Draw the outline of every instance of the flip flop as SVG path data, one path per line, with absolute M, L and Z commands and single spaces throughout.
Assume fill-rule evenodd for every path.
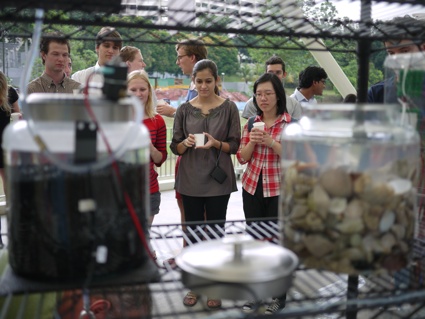
M 209 299 L 208 297 L 207 302 L 207 306 L 211 309 L 216 309 L 221 307 L 222 305 L 221 300 L 219 299 Z
M 183 300 L 183 303 L 185 306 L 192 307 L 196 305 L 198 301 L 198 296 L 194 293 L 195 292 L 189 291 L 186 295 Z

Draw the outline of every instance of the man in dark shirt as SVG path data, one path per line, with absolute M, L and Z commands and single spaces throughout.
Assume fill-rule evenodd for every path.
M 425 42 L 418 43 L 412 39 L 416 39 L 423 38 L 424 29 L 425 25 L 424 22 L 406 15 L 403 17 L 396 17 L 386 23 L 381 29 L 387 33 L 391 34 L 398 38 L 393 40 L 389 39 L 383 42 L 388 55 L 393 55 L 407 53 L 412 53 L 424 51 L 425 47 Z M 376 84 L 375 84 L 369 88 L 367 99 L 369 103 L 381 103 L 388 102 L 393 103 L 397 102 L 396 89 L 393 76 Z M 402 37 L 406 37 L 405 39 L 401 39 Z
M 41 40 L 40 47 L 40 53 L 45 70 L 41 76 L 35 79 L 28 84 L 27 92 L 29 94 L 37 92 L 42 93 L 73 93 L 73 89 L 79 89 L 80 83 L 71 79 L 65 75 L 65 70 L 70 54 L 70 45 L 68 40 L 59 32 L 47 33 Z

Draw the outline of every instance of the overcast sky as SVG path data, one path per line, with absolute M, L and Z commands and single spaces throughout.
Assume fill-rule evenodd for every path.
M 373 3 L 372 8 L 372 18 L 375 19 L 387 20 L 391 19 L 396 16 L 401 16 L 407 14 L 412 14 L 421 13 L 425 14 L 425 5 L 418 5 L 414 6 L 410 5 L 402 5 L 394 3 L 385 3 L 381 1 L 377 4 Z M 353 20 L 360 20 L 360 0 L 330 0 L 334 4 L 338 11 L 339 17 L 348 17 Z M 319 0 L 317 3 L 323 2 Z

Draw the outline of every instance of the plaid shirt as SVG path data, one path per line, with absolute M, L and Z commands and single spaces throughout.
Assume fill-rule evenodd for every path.
M 246 146 L 249 141 L 248 122 L 244 126 L 241 143 L 237 153 L 237 160 L 242 164 L 248 163 L 248 164 L 242 178 L 242 186 L 250 194 L 254 195 L 257 187 L 260 173 L 262 173 L 263 193 L 263 197 L 271 197 L 280 195 L 281 165 L 280 156 L 276 154 L 273 150 L 265 145 L 256 144 L 250 160 L 246 162 L 241 156 L 241 150 Z M 285 113 L 280 116 L 270 128 L 265 128 L 270 135 L 276 142 L 280 142 L 282 131 L 291 120 L 291 116 Z M 256 116 L 254 122 L 258 122 L 262 121 L 262 116 Z
M 52 78 L 45 73 L 41 76 L 35 79 L 28 84 L 27 90 L 27 94 L 36 93 L 65 93 L 72 94 L 74 89 L 80 89 L 80 83 L 73 80 L 65 76 L 65 73 L 63 74 L 64 78 L 58 85 L 55 84 Z

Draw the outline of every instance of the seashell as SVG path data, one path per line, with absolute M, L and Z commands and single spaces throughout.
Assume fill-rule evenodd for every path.
M 354 267 L 352 266 L 351 261 L 349 258 L 342 258 L 334 263 L 330 263 L 330 269 L 334 271 L 335 272 L 339 272 L 348 274 L 352 274 L 356 273 L 356 271 Z
M 361 235 L 357 233 L 358 234 L 354 234 L 350 236 L 350 245 L 353 247 L 360 247 L 362 243 L 362 237 Z
M 285 184 L 285 188 L 287 193 L 292 192 L 293 187 L 296 181 L 298 173 L 296 169 L 293 167 L 289 168 L 285 171 L 285 179 L 284 177 Z
M 344 219 L 343 222 L 336 226 L 336 227 L 341 233 L 346 234 L 350 234 L 359 233 L 363 231 L 364 229 L 364 224 L 362 219 Z
M 403 203 L 397 208 L 396 213 L 396 220 L 397 224 L 404 225 L 408 225 L 410 222 L 409 218 L 405 215 L 406 207 Z
M 285 169 L 294 169 L 294 166 L 295 168 L 297 162 L 294 160 L 282 159 L 281 162 L 281 167 Z
M 392 188 L 386 184 L 384 183 L 377 183 L 373 184 L 365 185 L 364 191 L 360 194 L 361 199 L 365 200 L 366 201 L 371 204 L 382 205 L 384 205 L 388 200 L 394 196 L 394 192 Z
M 371 206 L 368 212 L 369 213 L 364 214 L 363 217 L 364 222 L 368 230 L 375 231 L 379 230 L 378 229 L 382 214 L 383 216 L 384 211 L 382 207 L 376 205 L 372 205 L 374 206 Z
M 361 174 L 354 180 L 353 185 L 353 189 L 354 193 L 358 194 L 362 194 L 364 191 L 367 185 L 369 185 L 372 183 L 372 179 L 370 175 L 366 174 Z
M 396 244 L 396 240 L 395 236 L 391 233 L 386 233 L 381 239 L 380 241 L 383 253 L 387 254 L 391 253 L 392 249 Z
M 395 236 L 398 240 L 403 240 L 406 234 L 406 230 L 405 226 L 399 224 L 395 224 L 391 227 L 391 231 Z
M 304 173 L 300 173 L 297 175 L 296 182 L 298 184 L 302 184 L 312 186 L 315 184 L 316 184 L 316 178 L 311 176 Z
M 292 228 L 290 224 L 289 223 L 285 223 L 284 230 L 284 240 L 287 239 L 291 240 L 292 242 L 296 243 L 301 241 L 301 234 Z
M 352 193 L 353 187 L 351 179 L 349 174 L 345 171 L 339 168 L 331 169 L 326 171 L 320 176 L 319 181 L 320 183 L 328 194 L 333 197 L 349 197 Z
M 394 179 L 387 183 L 393 190 L 395 195 L 402 195 L 408 192 L 412 189 L 412 183 L 410 180 L 406 179 Z
M 365 258 L 365 254 L 361 249 L 357 248 L 347 248 L 342 254 L 342 255 L 344 258 L 348 258 L 349 260 L 354 261 L 364 260 Z
M 402 253 L 408 253 L 410 251 L 410 247 L 409 246 L 405 241 L 401 241 L 400 243 L 399 241 L 399 247 Z
M 394 212 L 392 211 L 386 211 L 383 215 L 380 221 L 379 226 L 379 231 L 382 233 L 384 233 L 390 230 L 394 223 L 396 219 L 396 216 Z
M 304 259 L 304 263 L 308 268 L 317 269 L 322 269 L 326 267 L 327 266 L 325 261 L 322 259 L 310 256 Z
M 299 197 L 303 197 L 309 193 L 312 189 L 312 187 L 311 185 L 301 184 L 296 184 L 294 187 L 294 192 L 295 196 Z
M 307 249 L 310 253 L 313 256 L 319 258 L 324 256 L 333 251 L 335 246 L 334 243 L 329 240 L 323 236 L 321 235 L 313 234 L 315 235 L 308 235 L 304 237 L 304 243 Z
M 308 204 L 311 210 L 315 211 L 324 219 L 325 219 L 327 214 L 330 203 L 330 199 L 329 196 L 323 188 L 318 184 L 316 184 L 313 189 L 308 199 Z
M 311 212 L 306 216 L 305 221 L 308 229 L 312 231 L 323 231 L 325 228 L 325 226 L 322 219 L 315 213 L 313 212 Z
M 340 232 L 330 229 L 327 224 L 325 229 L 326 235 L 329 239 L 336 241 L 340 239 L 341 235 Z
M 293 220 L 305 217 L 308 211 L 308 207 L 306 205 L 302 205 L 299 204 L 295 205 L 290 213 L 290 219 Z
M 388 201 L 386 206 L 385 207 L 386 210 L 393 210 L 397 209 L 397 208 L 402 201 L 403 199 L 401 195 L 397 195 L 399 196 L 394 196 L 391 198 L 389 198 L 389 201 Z
M 345 198 L 339 197 L 335 197 L 331 199 L 329 207 L 329 212 L 332 214 L 340 215 L 341 214 L 346 210 L 347 206 L 347 199 Z
M 368 205 L 360 200 L 358 199 L 352 199 L 347 206 L 347 208 L 345 214 L 345 219 L 355 219 L 362 218 L 363 214 L 367 214 L 368 210 Z
M 372 253 L 372 257 L 373 255 L 373 253 L 381 253 L 383 249 L 382 249 L 380 240 L 371 235 L 368 235 L 363 238 L 363 249 L 368 253 Z
M 294 198 L 294 203 L 298 205 L 308 205 L 308 201 L 307 198 Z

